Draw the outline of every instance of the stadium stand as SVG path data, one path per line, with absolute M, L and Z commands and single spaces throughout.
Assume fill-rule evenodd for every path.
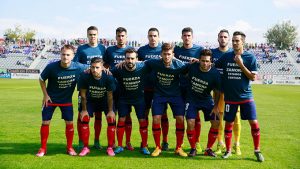
M 2 51 L 0 55 L 0 68 L 11 69 L 27 69 L 35 59 L 43 48 L 43 46 L 33 45 L 24 46 L 20 46 L 13 44 L 11 44 L 4 47 L 2 47 Z
M 38 69 L 42 71 L 49 63 L 59 60 L 60 56 L 60 49 L 63 45 L 67 43 L 71 43 L 77 48 L 81 44 L 87 41 L 84 39 L 79 39 L 78 41 L 72 40 L 69 41 L 65 40 L 58 41 L 56 40 L 48 42 L 42 41 L 38 41 L 38 43 L 28 46 L 20 46 L 13 44 L 7 45 L 1 48 L 0 53 L 0 68 L 5 69 Z M 300 75 L 300 52 L 296 50 L 275 50 L 274 48 L 258 46 L 247 49 L 251 52 L 256 56 L 258 64 L 259 70 L 259 75 Z M 110 45 L 115 45 L 114 40 L 100 39 L 100 43 L 104 44 L 105 46 Z M 140 43 L 136 41 L 132 41 L 129 43 L 137 48 L 140 46 Z
M 292 55 L 296 55 L 293 53 L 291 53 L 285 50 L 273 50 L 273 51 L 258 49 L 250 50 L 252 49 L 248 50 L 253 53 L 256 56 L 258 64 L 259 70 L 259 74 L 262 75 L 266 74 L 279 75 L 298 75 L 300 74 L 300 70 L 299 65 L 297 65 L 295 57 Z

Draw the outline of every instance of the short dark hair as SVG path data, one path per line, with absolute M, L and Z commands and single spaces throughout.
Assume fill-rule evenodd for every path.
M 223 33 L 227 33 L 229 36 L 229 31 L 227 29 L 223 29 L 219 31 L 218 36 L 218 38 L 220 34 Z
M 138 53 L 137 52 L 134 48 L 128 48 L 125 52 L 125 56 L 127 53 L 132 54 L 130 53 L 135 53 L 137 57 Z
M 153 27 L 149 29 L 148 32 L 149 34 L 150 31 L 154 31 L 158 32 L 158 36 L 159 34 L 159 30 L 157 28 Z
M 241 35 L 242 36 L 242 40 L 245 41 L 246 36 L 245 33 L 244 33 L 241 31 L 235 31 L 233 34 L 233 36 Z
M 162 51 L 166 51 L 170 50 L 174 51 L 174 45 L 170 43 L 163 43 L 162 46 Z
M 91 59 L 91 64 L 96 63 L 102 63 L 103 65 L 103 60 L 99 57 L 95 57 Z
M 191 32 L 193 35 L 193 29 L 190 27 L 186 27 L 182 29 L 182 34 L 186 32 Z
M 91 30 L 96 30 L 98 33 L 98 28 L 95 26 L 91 26 L 87 28 L 87 32 Z
M 125 32 L 127 35 L 127 30 L 123 27 L 118 27 L 116 30 L 116 35 L 118 33 Z
M 64 45 L 61 49 L 61 51 L 64 50 L 72 50 L 73 52 L 74 53 L 75 53 L 75 49 L 72 45 L 68 44 Z
M 210 60 L 212 61 L 212 51 L 209 49 L 203 49 L 200 53 L 199 60 L 200 60 L 202 56 L 210 56 Z

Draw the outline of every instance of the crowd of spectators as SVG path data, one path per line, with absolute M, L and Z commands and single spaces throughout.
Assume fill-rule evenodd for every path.
M 56 55 L 60 55 L 60 49 L 63 45 L 67 44 L 71 44 L 76 48 L 81 45 L 87 43 L 87 38 L 79 38 L 77 39 L 69 39 L 71 40 L 64 39 L 60 40 L 56 39 L 42 39 L 32 40 L 27 43 L 20 42 L 16 43 L 15 41 L 4 41 L 4 44 L 0 45 L 0 57 L 5 58 L 9 54 L 22 54 L 22 56 L 28 57 L 29 60 L 34 60 L 43 49 L 44 49 L 45 45 L 51 45 L 52 47 L 47 50 L 47 52 Z M 265 43 L 245 43 L 245 49 L 255 54 L 257 58 L 259 64 L 266 64 L 276 62 L 283 63 L 285 57 L 287 57 L 286 53 L 282 53 L 278 54 L 277 49 L 274 45 L 272 45 Z M 116 45 L 116 39 L 100 38 L 99 43 L 107 47 L 109 46 Z M 135 40 L 126 42 L 128 43 L 126 44 L 134 47 L 137 48 L 145 44 Z M 206 48 L 214 48 L 214 45 L 207 42 L 203 44 L 197 43 Z M 291 50 L 295 50 L 300 52 L 300 48 L 296 47 L 291 47 Z M 178 46 L 182 45 L 182 42 L 173 42 L 173 44 Z M 300 64 L 300 53 L 295 61 Z M 289 68 L 282 67 L 281 71 L 287 71 Z M 47 59 L 47 55 L 42 55 L 41 58 L 43 59 Z M 15 64 L 27 65 L 20 61 Z
M 30 43 L 16 43 L 13 41 L 5 41 L 1 44 L 0 45 L 0 53 L 1 57 L 6 58 L 8 54 L 9 55 L 22 56 L 28 57 L 28 59 L 33 60 L 38 56 L 39 52 L 40 52 L 44 49 L 45 45 L 42 41 L 37 41 L 37 43 L 34 42 Z

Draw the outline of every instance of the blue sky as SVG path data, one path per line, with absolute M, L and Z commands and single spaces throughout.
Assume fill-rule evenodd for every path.
M 194 41 L 215 43 L 217 34 L 219 30 L 225 28 L 232 32 L 238 30 L 246 32 L 248 42 L 265 42 L 263 35 L 267 30 L 275 24 L 284 21 L 291 20 L 294 25 L 298 26 L 298 33 L 300 37 L 300 0 L 251 0 L 246 1 L 238 0 L 228 0 L 226 1 L 218 0 L 117 0 L 101 1 L 83 0 L 28 0 L 24 1 L 14 0 L 6 0 L 1 2 L 0 27 L 0 37 L 2 37 L 5 29 L 12 28 L 17 24 L 21 25 L 25 29 L 27 28 L 36 30 L 38 38 L 43 37 L 51 38 L 55 37 L 60 38 L 71 38 L 86 37 L 86 28 L 91 25 L 97 26 L 100 30 L 99 37 L 114 38 L 116 28 L 123 25 L 128 31 L 128 39 L 146 42 L 147 30 L 151 27 L 157 27 L 160 31 L 161 40 L 168 41 L 180 41 L 181 32 L 182 28 L 189 26 L 194 29 Z

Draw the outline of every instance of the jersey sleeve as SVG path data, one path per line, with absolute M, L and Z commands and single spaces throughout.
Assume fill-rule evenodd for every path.
M 113 61 L 111 57 L 110 56 L 110 52 L 109 54 L 110 48 L 106 48 L 108 49 L 105 51 L 104 57 L 103 55 L 103 60 L 105 64 L 111 66 Z
M 108 77 L 107 75 L 107 84 L 106 82 L 107 91 L 115 91 L 116 87 L 115 81 L 113 77 L 114 76 L 109 75 Z
M 103 63 L 105 66 L 106 63 L 104 59 L 104 57 L 106 53 L 106 47 L 103 45 L 101 45 L 101 49 L 99 50 L 101 50 Z
M 113 77 L 117 78 L 118 76 L 118 72 L 119 70 L 115 67 L 111 69 L 110 72 L 112 73 Z M 124 69 L 123 66 L 122 69 Z
M 198 55 L 196 56 L 200 56 L 200 54 L 202 51 L 203 49 L 204 51 L 204 47 L 202 46 L 200 46 L 200 48 L 198 52 Z
M 149 70 L 153 69 L 153 65 L 155 61 L 153 61 L 157 59 L 150 59 L 148 60 L 147 60 L 143 63 L 146 65 L 144 65 L 146 70 L 151 71 Z
M 77 51 L 73 59 L 74 62 L 80 62 L 81 48 L 82 47 L 78 47 Z
M 216 79 L 215 88 L 216 90 L 221 91 L 222 89 L 221 79 L 221 75 L 220 75 L 219 71 L 216 70 L 215 73 L 216 71 L 215 75 L 216 73 Z
M 225 55 L 225 54 L 220 57 L 222 58 L 220 58 L 216 61 L 214 62 L 214 66 L 217 68 L 222 68 L 222 64 L 225 57 L 224 58 Z
M 258 69 L 257 65 L 257 61 L 255 57 L 255 56 L 252 55 L 252 58 L 250 66 L 250 71 L 253 73 L 257 73 Z
M 190 63 L 189 65 L 189 63 L 185 63 L 180 60 L 176 58 L 173 58 L 173 61 L 171 62 L 176 63 L 177 66 L 175 67 L 178 67 L 182 74 L 186 74 L 188 71 Z
M 78 81 L 77 88 L 78 90 L 83 89 L 88 89 L 88 87 L 87 80 L 88 82 L 87 75 L 86 74 L 81 74 Z
M 137 52 L 138 54 L 138 60 L 140 61 L 144 61 L 144 57 L 142 55 L 142 47 L 140 47 Z
M 190 63 L 184 63 L 184 65 L 182 67 L 182 72 L 183 74 L 187 74 L 191 65 Z
M 90 67 L 86 64 L 84 64 L 77 62 L 77 64 L 80 70 L 80 72 L 84 72 L 85 70 L 89 68 Z
M 179 58 L 178 53 L 178 52 L 180 49 L 180 47 L 176 45 L 174 48 L 174 56 L 175 58 Z
M 143 73 L 144 74 L 150 73 L 151 72 L 151 68 L 150 70 L 145 64 L 145 61 L 143 61 L 135 63 L 137 64 L 137 67 L 142 67 Z
M 49 63 L 45 68 L 40 75 L 40 80 L 45 81 L 49 78 L 50 73 L 51 69 Z

